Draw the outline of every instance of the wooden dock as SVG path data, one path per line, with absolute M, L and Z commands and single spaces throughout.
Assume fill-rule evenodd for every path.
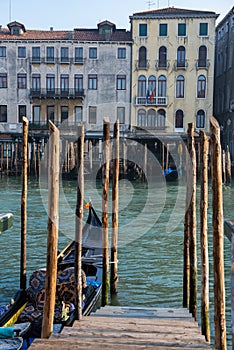
M 85 317 L 80 321 L 75 321 L 73 327 L 65 327 L 61 334 L 54 334 L 48 339 L 36 339 L 29 349 L 36 350 L 41 349 L 59 349 L 68 350 L 77 348 L 81 350 L 96 349 L 94 350 L 110 349 L 117 350 L 136 349 L 176 349 L 180 348 L 187 349 L 211 349 L 211 347 L 205 340 L 204 336 L 202 336 L 198 325 L 194 320 L 187 309 L 159 308 L 125 307 L 107 306 L 98 310 L 89 316 Z

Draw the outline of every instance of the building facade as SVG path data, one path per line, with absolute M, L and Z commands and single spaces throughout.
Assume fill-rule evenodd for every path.
M 209 117 L 213 111 L 214 58 L 215 44 L 215 23 L 217 16 L 214 12 L 206 11 L 195 11 L 169 7 L 167 8 L 136 13 L 130 16 L 133 43 L 132 52 L 132 98 L 131 123 L 138 129 L 145 129 L 152 132 L 156 135 L 185 135 L 187 131 L 188 122 L 194 122 L 196 128 L 209 132 Z
M 224 150 L 228 145 L 233 159 L 234 153 L 233 143 L 234 109 L 234 6 L 216 27 L 216 39 L 215 62 L 215 75 L 214 98 L 214 116 L 218 119 L 221 126 L 221 133 L 223 146 Z
M 98 24 L 97 29 L 75 29 L 71 31 L 54 31 L 52 27 L 49 31 L 27 30 L 23 24 L 16 22 L 9 23 L 7 29 L 1 28 L 0 33 L 0 133 L 21 133 L 21 126 L 22 116 L 26 116 L 30 122 L 30 129 L 38 133 L 48 128 L 48 120 L 52 120 L 56 125 L 75 126 L 82 120 L 85 124 L 86 130 L 99 129 L 102 124 L 103 117 L 108 117 L 112 123 L 119 117 L 121 125 L 129 124 L 130 112 L 131 34 L 125 30 L 116 28 L 114 24 L 107 21 Z

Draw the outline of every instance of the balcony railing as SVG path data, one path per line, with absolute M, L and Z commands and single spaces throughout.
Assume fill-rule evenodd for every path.
M 206 69 L 206 70 L 208 69 L 210 64 L 209 60 L 203 59 L 199 60 L 199 58 L 196 63 L 196 67 L 197 71 L 199 69 Z
M 148 70 L 150 65 L 149 64 L 149 60 L 143 60 L 141 61 L 137 60 L 136 63 L 136 70 Z
M 180 61 L 176 60 L 174 64 L 175 69 L 178 70 L 186 70 L 188 66 L 188 64 L 187 60 L 183 61 Z
M 168 70 L 168 69 L 170 65 L 168 61 L 161 61 L 157 60 L 156 63 L 155 68 L 158 70 Z
M 167 105 L 168 101 L 167 97 L 141 97 L 137 96 L 136 99 L 136 105 L 142 105 L 165 106 Z
M 68 57 L 30 57 L 30 63 L 33 64 L 74 64 L 83 65 L 85 60 L 84 58 L 76 57 L 72 58 Z
M 73 88 L 69 89 L 61 89 L 58 88 L 54 89 L 50 89 L 52 90 L 44 89 L 30 89 L 30 97 L 33 98 L 45 99 L 47 98 L 62 99 L 60 98 L 71 99 L 82 99 L 85 97 L 83 88 L 82 90 L 77 90 Z

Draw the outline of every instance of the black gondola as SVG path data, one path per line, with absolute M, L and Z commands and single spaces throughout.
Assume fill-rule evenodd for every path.
M 11 305 L 7 306 L 0 317 L 0 327 L 15 327 L 17 330 L 17 326 L 25 324 L 25 329 L 21 329 L 20 335 L 17 339 L 24 338 L 26 343 L 29 345 L 33 338 L 40 337 L 43 314 L 43 309 L 45 297 L 45 289 L 46 269 L 41 269 L 34 272 L 30 277 L 29 286 L 26 290 L 19 290 L 16 295 Z M 91 204 L 90 203 L 88 217 L 83 229 L 82 252 L 82 270 L 83 302 L 82 309 L 83 315 L 88 315 L 97 305 L 101 291 L 102 283 L 102 224 Z M 60 325 L 55 329 L 61 330 L 64 325 L 71 326 L 75 318 L 75 295 L 74 272 L 75 243 L 73 240 L 62 252 L 58 254 L 58 266 L 56 296 L 56 306 L 55 310 L 54 323 Z M 12 349 L 21 349 L 22 343 L 18 348 L 16 344 Z M 15 338 L 11 341 L 18 344 Z M 1 340 L 0 338 L 0 349 L 1 347 Z

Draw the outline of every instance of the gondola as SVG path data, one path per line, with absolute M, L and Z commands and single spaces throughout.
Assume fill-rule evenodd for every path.
M 164 170 L 164 174 L 166 181 L 176 181 L 178 178 L 178 172 L 176 168 L 170 168 L 170 167 L 166 170 Z
M 18 341 L 23 338 L 27 348 L 34 338 L 40 338 L 43 315 L 43 311 L 45 296 L 45 289 L 46 269 L 40 269 L 32 273 L 29 282 L 29 287 L 25 290 L 19 290 L 16 295 L 11 305 L 5 306 L 5 309 L 1 316 L 1 307 L 0 310 L 0 327 L 15 327 L 17 329 L 21 325 L 20 335 L 17 339 Z M 88 218 L 83 228 L 82 251 L 82 278 L 83 296 L 82 311 L 83 315 L 89 315 L 92 310 L 96 307 L 100 296 L 102 285 L 102 224 L 90 202 Z M 71 326 L 75 319 L 75 295 L 74 272 L 75 246 L 75 242 L 71 241 L 65 249 L 58 254 L 56 299 L 56 303 L 54 319 L 54 326 L 55 332 L 61 331 L 64 326 Z M 12 347 L 12 349 L 20 349 L 22 345 Z M 11 340 L 17 344 L 16 337 Z M 1 348 L 1 338 L 0 340 L 0 349 Z

